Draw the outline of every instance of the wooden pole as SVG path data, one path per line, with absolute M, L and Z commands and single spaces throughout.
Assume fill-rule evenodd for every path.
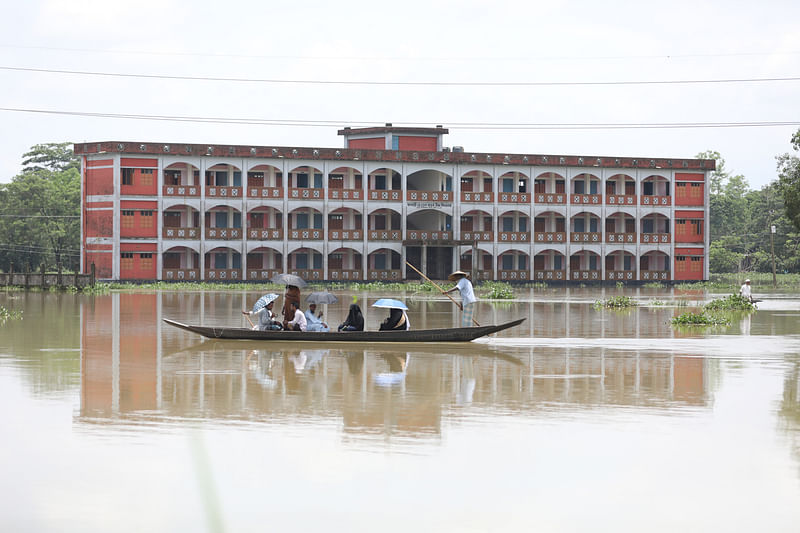
M 463 311 L 463 305 L 454 299 L 445 291 L 437 284 L 431 280 L 410 263 L 406 260 L 406 264 L 438 289 L 439 289 L 441 293 L 445 295 Z M 477 326 L 481 326 L 473 317 L 472 322 Z

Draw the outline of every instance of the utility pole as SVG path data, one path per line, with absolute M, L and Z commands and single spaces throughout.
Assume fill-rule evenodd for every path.
M 777 288 L 776 273 L 775 261 L 774 248 L 774 235 L 776 232 L 776 226 L 771 224 L 770 233 L 771 252 L 772 260 L 772 268 L 773 284 L 773 288 Z

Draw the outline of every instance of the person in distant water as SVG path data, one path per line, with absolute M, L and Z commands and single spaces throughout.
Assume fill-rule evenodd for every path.
M 276 318 L 276 316 L 273 311 L 273 307 L 274 301 L 270 301 L 266 306 L 255 312 L 242 310 L 242 313 L 252 317 L 256 317 L 256 322 L 252 329 L 255 330 L 265 331 L 272 330 L 281 330 L 283 329 L 280 323 Z
M 457 281 L 456 286 L 446 292 L 459 291 L 462 299 L 461 310 L 462 308 L 461 327 L 473 327 L 474 305 L 477 300 L 474 294 L 472 283 L 469 281 L 467 273 L 462 271 L 455 271 L 447 278 L 451 281 Z
M 299 308 L 299 303 L 293 300 L 290 304 L 290 308 L 293 315 L 293 319 L 288 321 L 284 319 L 284 327 L 286 330 L 301 331 L 307 331 L 307 323 L 306 318 L 302 311 Z
M 752 303 L 753 299 L 751 289 L 751 284 L 750 286 L 751 280 L 747 278 L 742 286 L 741 286 L 739 294 L 741 297 L 745 298 Z
M 290 306 L 292 302 L 296 302 L 299 309 L 300 305 L 300 291 L 299 287 L 292 285 L 287 285 L 286 291 L 284 296 L 283 315 L 283 320 L 285 323 L 294 319 L 294 313 Z
M 364 319 L 360 307 L 354 303 L 350 305 L 348 316 L 345 321 L 338 326 L 338 331 L 364 331 Z
M 310 303 L 308 309 L 305 313 L 307 324 L 307 331 L 329 332 L 329 328 L 327 324 L 321 320 L 323 313 L 321 310 L 318 314 L 315 314 L 317 305 L 314 303 Z
M 410 324 L 406 313 L 404 310 L 397 308 L 391 308 L 389 317 L 388 317 L 381 323 L 379 330 L 383 331 L 390 330 L 406 330 L 410 329 Z

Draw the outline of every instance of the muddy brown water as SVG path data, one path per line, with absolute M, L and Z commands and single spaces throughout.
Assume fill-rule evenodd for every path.
M 714 330 L 674 330 L 668 319 L 715 295 L 668 289 L 626 289 L 642 306 L 620 312 L 593 309 L 593 301 L 622 293 L 619 289 L 517 289 L 514 302 L 479 302 L 475 316 L 482 325 L 529 317 L 520 327 L 472 343 L 435 345 L 341 345 L 212 341 L 162 324 L 162 318 L 209 325 L 245 326 L 241 312 L 261 295 L 254 292 L 122 293 L 94 296 L 53 293 L 0 292 L 0 305 L 24 314 L 0 327 L 0 401 L 3 427 L 0 466 L 0 528 L 4 531 L 517 531 L 533 529 L 547 531 L 797 531 L 800 512 L 800 295 L 769 293 L 756 313 Z M 427 294 L 348 292 L 323 309 L 331 325 L 342 321 L 354 295 L 364 309 L 368 328 L 374 330 L 387 313 L 368 305 L 384 295 L 407 301 L 412 327 L 454 327 L 460 319 L 448 299 Z

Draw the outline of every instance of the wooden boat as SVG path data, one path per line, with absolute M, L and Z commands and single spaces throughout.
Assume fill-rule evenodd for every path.
M 468 342 L 480 337 L 492 334 L 521 324 L 526 318 L 521 318 L 504 324 L 462 328 L 451 328 L 420 330 L 375 331 L 343 332 L 264 331 L 254 330 L 247 328 L 236 328 L 188 325 L 169 319 L 162 319 L 169 325 L 211 338 L 218 339 L 323 342 L 439 342 Z

